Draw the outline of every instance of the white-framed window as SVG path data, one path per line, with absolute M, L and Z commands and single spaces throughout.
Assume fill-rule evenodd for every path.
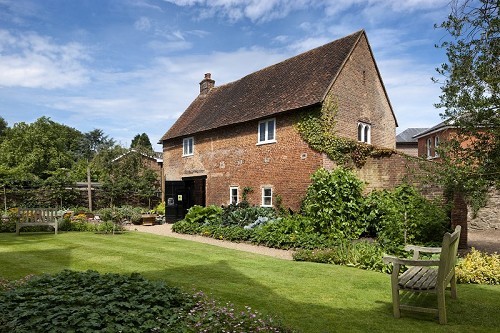
M 435 136 L 434 139 L 434 157 L 439 157 L 439 153 L 438 153 L 437 149 L 440 143 L 440 141 L 439 136 Z
M 358 122 L 358 128 L 357 126 L 358 136 L 358 141 L 360 142 L 364 142 L 370 144 L 371 142 L 371 125 L 367 123 L 362 122 Z
M 192 137 L 188 137 L 190 138 L 184 138 L 183 141 L 183 156 L 192 156 L 194 153 L 194 138 Z
M 258 140 L 257 144 L 261 144 L 272 143 L 276 142 L 276 120 L 277 119 L 273 118 L 271 119 L 267 119 L 259 122 L 258 127 Z
M 273 203 L 272 202 L 272 192 L 273 192 L 271 187 L 263 187 L 262 190 L 262 206 L 265 207 L 272 207 Z
M 427 158 L 431 158 L 432 156 L 432 139 L 430 138 L 427 139 L 426 148 L 426 156 Z
M 229 204 L 235 204 L 235 205 L 239 203 L 239 188 L 236 186 L 231 186 L 230 189 L 230 197 Z

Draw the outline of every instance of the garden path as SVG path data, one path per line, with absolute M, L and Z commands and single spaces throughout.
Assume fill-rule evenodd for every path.
M 176 238 L 194 241 L 226 248 L 264 255 L 286 260 L 293 260 L 292 256 L 293 252 L 292 250 L 285 250 L 270 248 L 264 246 L 260 246 L 247 243 L 238 243 L 195 235 L 180 234 L 172 231 L 172 224 L 164 224 L 160 225 L 149 226 L 141 225 L 133 225 L 127 226 L 127 229 L 132 231 L 145 232 L 160 235 Z
M 172 224 L 165 224 L 161 225 L 148 226 L 140 225 L 131 225 L 127 227 L 128 230 L 144 232 L 171 237 L 199 242 L 227 248 L 254 253 L 270 256 L 286 260 L 293 260 L 293 251 L 270 248 L 264 246 L 260 246 L 247 243 L 238 243 L 195 235 L 180 234 L 172 232 Z M 500 253 L 500 230 L 490 230 L 486 231 L 469 229 L 468 234 L 468 242 L 469 250 L 472 246 L 478 250 L 490 253 Z M 468 251 L 461 251 L 462 254 Z

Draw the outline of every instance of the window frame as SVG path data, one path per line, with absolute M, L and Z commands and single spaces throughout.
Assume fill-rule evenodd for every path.
M 265 186 L 261 188 L 263 189 L 262 190 L 261 195 L 262 193 L 261 200 L 261 207 L 273 207 L 273 188 L 270 186 Z M 266 190 L 270 190 L 270 195 L 265 195 Z M 270 199 L 270 203 L 268 204 L 266 204 L 266 199 Z
M 357 136 L 358 142 L 362 142 L 367 144 L 371 144 L 371 124 L 364 122 L 359 121 L 357 127 Z
M 438 153 L 437 149 L 440 143 L 440 139 L 438 135 L 437 134 L 434 138 L 434 157 L 439 157 L 439 153 Z
M 428 159 L 432 158 L 432 143 L 433 141 L 431 137 L 428 137 L 426 141 L 426 154 Z
M 194 155 L 194 137 L 188 137 L 183 139 L 183 153 L 182 155 L 183 157 L 192 156 Z
M 276 118 L 267 118 L 269 119 L 262 120 L 258 122 L 257 145 L 276 143 Z M 270 135 L 269 134 L 269 125 L 272 121 L 273 125 L 272 139 L 269 139 Z M 261 125 L 265 123 L 264 134 L 264 140 L 261 140 Z
M 235 204 L 235 205 L 239 204 L 239 187 L 237 186 L 230 186 L 229 204 Z M 236 201 L 235 203 L 233 199 L 234 199 L 233 190 L 236 190 Z

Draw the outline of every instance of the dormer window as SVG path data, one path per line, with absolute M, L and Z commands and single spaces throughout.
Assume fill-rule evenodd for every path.
M 184 138 L 183 141 L 183 156 L 192 156 L 194 153 L 194 138 L 192 137 L 188 137 L 190 138 Z
M 276 120 L 277 119 L 274 118 L 265 120 L 259 122 L 258 127 L 258 140 L 257 144 L 261 144 L 274 143 L 276 142 Z
M 371 125 L 367 123 L 362 122 L 358 122 L 358 129 L 357 127 L 358 133 L 358 140 L 359 142 L 363 142 L 369 144 L 371 143 Z

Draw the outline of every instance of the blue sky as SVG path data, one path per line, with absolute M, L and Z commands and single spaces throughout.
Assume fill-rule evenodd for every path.
M 440 122 L 439 111 L 432 105 L 439 101 L 440 87 L 431 81 L 437 67 L 446 60 L 445 51 L 434 47 L 446 37 L 445 31 L 434 28 L 434 24 L 442 22 L 449 13 L 448 0 L 215 0 L 0 0 L 0 114 L 11 126 L 18 122 L 32 122 L 43 116 L 85 132 L 98 128 L 127 148 L 135 134 L 146 132 L 157 150 L 162 150 L 156 143 L 197 95 L 204 73 L 210 72 L 217 85 L 233 81 L 262 68 L 359 30 L 365 29 L 399 124 L 398 133 L 409 127 L 430 127 Z

